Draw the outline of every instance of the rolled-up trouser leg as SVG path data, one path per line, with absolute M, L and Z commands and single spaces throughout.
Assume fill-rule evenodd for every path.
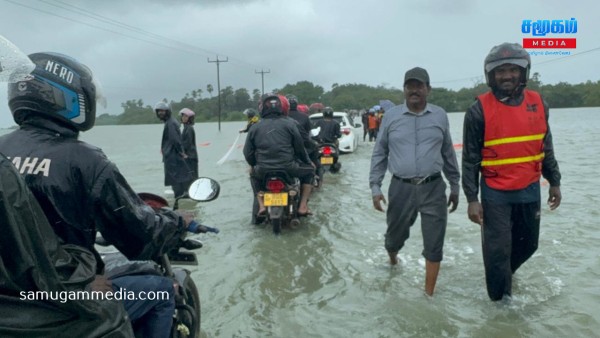
M 405 241 L 409 238 L 410 232 L 410 228 L 414 223 L 417 217 L 418 207 L 418 203 L 416 193 L 416 186 L 400 182 L 400 181 L 392 178 L 388 193 L 388 201 L 389 205 L 387 209 L 387 230 L 385 236 L 385 249 L 389 252 L 398 252 L 404 245 Z
M 512 229 L 512 242 L 511 265 L 511 269 L 513 273 L 526 261 L 530 258 L 537 249 L 539 237 L 540 219 L 540 211 L 541 203 L 538 201 L 531 203 L 517 204 L 513 206 L 512 220 L 513 224 Z
M 511 220 L 512 206 L 509 204 L 498 204 L 492 203 L 483 199 L 482 204 L 483 212 L 482 247 L 485 270 L 487 290 L 489 296 L 493 301 L 500 300 L 506 294 L 510 295 L 512 290 L 511 250 L 512 235 L 511 230 L 512 224 Z

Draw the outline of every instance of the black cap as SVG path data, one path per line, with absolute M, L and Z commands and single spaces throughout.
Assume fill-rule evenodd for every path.
M 429 85 L 430 79 L 429 81 L 429 76 L 426 70 L 422 68 L 418 67 L 416 67 L 409 70 L 405 73 L 405 77 L 404 84 L 405 86 L 409 80 L 414 79 L 426 84 Z

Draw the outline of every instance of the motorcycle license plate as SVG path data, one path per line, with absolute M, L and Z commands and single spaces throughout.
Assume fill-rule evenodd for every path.
M 320 161 L 321 164 L 330 165 L 328 164 L 333 164 L 333 159 L 334 161 L 333 157 L 322 157 Z
M 265 193 L 264 196 L 264 202 L 265 206 L 287 206 L 288 202 L 288 194 L 286 193 Z

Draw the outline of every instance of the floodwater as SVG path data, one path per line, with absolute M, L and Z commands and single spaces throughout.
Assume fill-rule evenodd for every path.
M 202 337 L 597 337 L 600 330 L 600 230 L 597 168 L 600 164 L 600 108 L 552 109 L 550 122 L 562 175 L 563 204 L 555 212 L 543 207 L 539 250 L 514 276 L 513 300 L 496 303 L 489 301 L 485 289 L 479 226 L 467 220 L 466 201 L 462 193 L 458 210 L 449 216 L 444 255 L 435 295 L 431 298 L 424 296 L 424 263 L 419 218 L 399 256 L 401 261 L 398 267 L 390 268 L 383 244 L 385 214 L 373 210 L 368 183 L 369 166 L 373 143 L 360 141 L 357 152 L 341 156 L 342 170 L 338 175 L 327 174 L 323 189 L 313 194 L 310 205 L 314 215 L 303 219 L 299 230 L 286 229 L 276 237 L 269 227 L 250 225 L 252 194 L 241 150 L 245 136 L 240 137 L 239 146 L 221 166 L 216 164 L 232 145 L 243 122 L 223 122 L 219 133 L 216 123 L 195 124 L 200 160 L 200 174 L 220 181 L 221 193 L 217 200 L 207 203 L 183 202 L 182 208 L 195 209 L 202 223 L 220 228 L 220 234 L 194 235 L 205 243 L 198 251 L 199 265 L 193 272 L 202 300 Z M 162 125 L 98 126 L 80 138 L 100 147 L 116 163 L 135 190 L 164 194 L 163 171 L 159 149 Z M 448 114 L 459 161 L 463 113 Z M 547 185 L 543 185 L 543 201 L 547 199 Z M 383 182 L 386 193 L 390 173 Z

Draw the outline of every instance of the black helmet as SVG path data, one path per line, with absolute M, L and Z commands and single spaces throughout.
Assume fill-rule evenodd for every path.
M 333 109 L 330 107 L 325 107 L 323 110 L 323 116 L 326 118 L 333 118 Z
M 170 106 L 170 105 L 163 101 L 159 101 L 161 102 L 156 103 L 154 107 L 154 111 L 157 115 L 158 117 L 158 112 L 159 110 L 163 110 L 167 112 L 166 115 L 166 119 L 167 119 L 171 116 L 172 112 Z
M 37 114 L 60 121 L 77 130 L 84 131 L 91 129 L 94 125 L 96 113 L 96 101 L 106 104 L 98 84 L 94 79 L 90 69 L 76 60 L 68 56 L 56 53 L 43 52 L 29 55 L 30 60 L 35 64 L 35 68 L 28 79 L 8 85 L 8 96 L 9 106 L 16 123 L 20 125 L 29 114 Z
M 247 118 L 252 118 L 258 114 L 258 112 L 254 109 L 250 108 L 243 110 L 243 114 L 247 116 Z
M 286 97 L 280 94 L 271 93 L 267 93 L 262 96 L 259 104 L 259 108 L 260 116 L 264 117 L 267 115 L 287 115 L 289 110 L 289 103 Z
M 297 110 L 298 102 L 298 100 L 296 96 L 291 94 L 289 94 L 285 96 L 288 99 L 290 107 L 290 110 Z
M 526 84 L 529 77 L 529 74 L 531 63 L 530 55 L 519 43 L 503 43 L 493 47 L 485 58 L 484 65 L 484 71 L 486 78 L 486 83 L 491 87 L 496 85 L 492 82 L 494 78 L 492 72 L 495 68 L 505 64 L 513 64 L 523 68 L 521 83 Z

